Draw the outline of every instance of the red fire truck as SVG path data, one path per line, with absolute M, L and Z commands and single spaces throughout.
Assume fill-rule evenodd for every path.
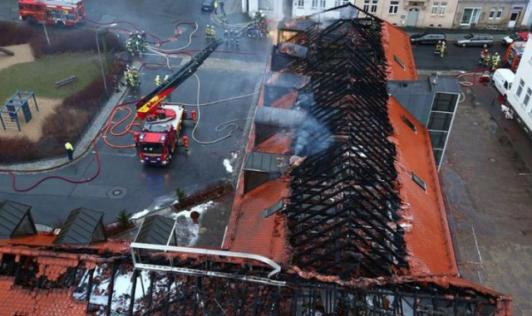
M 84 5 L 82 0 L 18 0 L 19 10 L 19 15 L 20 19 L 36 23 L 45 23 L 49 25 L 68 26 L 73 26 L 83 21 L 85 16 L 85 12 Z
M 515 41 L 507 47 L 502 60 L 503 67 L 510 68 L 514 73 L 518 67 L 527 41 Z
M 189 62 L 170 77 L 160 86 L 156 88 L 150 93 L 138 101 L 136 105 L 137 109 L 137 118 L 144 121 L 143 127 L 141 131 L 134 132 L 134 139 L 135 145 L 140 162 L 145 165 L 154 165 L 165 166 L 169 164 L 176 152 L 181 131 L 182 123 L 186 115 L 184 108 L 178 105 L 163 104 L 163 101 L 182 83 L 188 78 L 194 74 L 197 69 L 221 43 L 220 41 L 214 41 L 203 50 L 193 57 Z M 189 147 L 186 143 L 188 138 L 183 137 L 184 146 Z M 190 118 L 194 119 L 193 113 Z

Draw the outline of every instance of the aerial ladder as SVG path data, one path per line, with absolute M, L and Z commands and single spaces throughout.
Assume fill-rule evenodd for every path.
M 143 124 L 142 130 L 134 133 L 134 137 L 135 145 L 140 162 L 145 165 L 156 165 L 165 166 L 169 164 L 176 152 L 183 121 L 185 117 L 185 110 L 181 105 L 164 104 L 165 99 L 181 84 L 194 74 L 203 63 L 217 48 L 223 42 L 220 40 L 214 40 L 204 49 L 192 57 L 190 61 L 182 67 L 161 84 L 148 94 L 140 99 L 136 104 L 137 112 L 137 119 L 142 120 Z

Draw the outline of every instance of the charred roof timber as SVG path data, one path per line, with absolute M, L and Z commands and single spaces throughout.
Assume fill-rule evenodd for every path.
M 402 229 L 398 222 L 401 201 L 396 188 L 397 175 L 394 165 L 396 150 L 394 144 L 387 139 L 393 132 L 387 113 L 388 96 L 386 90 L 386 61 L 380 41 L 380 23 L 354 20 L 338 20 L 327 28 L 298 34 L 293 40 L 302 45 L 309 45 L 308 58 L 304 60 L 294 60 L 290 67 L 292 71 L 312 77 L 310 83 L 302 89 L 304 93 L 312 94 L 312 101 L 300 104 L 327 132 L 296 134 L 295 151 L 297 155 L 308 156 L 300 165 L 291 172 L 291 195 L 286 210 L 294 264 L 305 270 L 313 270 L 322 274 L 339 276 L 345 279 L 362 276 L 371 277 L 392 275 L 407 267 L 405 244 Z M 318 151 L 312 149 L 328 140 L 324 150 Z M 336 136 L 331 144 L 329 133 Z M 304 148 L 298 148 L 302 140 Z

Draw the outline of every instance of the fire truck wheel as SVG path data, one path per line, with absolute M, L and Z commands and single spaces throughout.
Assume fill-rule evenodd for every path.
M 58 27 L 63 28 L 65 27 L 65 23 L 62 21 L 57 21 L 56 24 Z

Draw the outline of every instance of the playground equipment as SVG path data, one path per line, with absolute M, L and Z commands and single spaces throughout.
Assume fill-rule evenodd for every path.
M 32 108 L 29 104 L 33 103 L 33 107 L 38 111 L 39 111 L 38 105 L 33 91 L 18 91 L 8 99 L 0 109 L 0 122 L 4 130 L 10 129 L 16 127 L 20 133 L 21 129 L 21 118 L 26 123 L 30 122 L 32 118 Z

